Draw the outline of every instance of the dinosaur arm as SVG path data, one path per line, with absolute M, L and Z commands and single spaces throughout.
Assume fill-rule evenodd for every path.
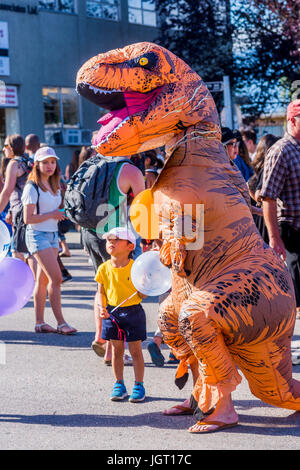
M 160 232 L 163 243 L 160 253 L 161 262 L 168 267 L 172 266 L 179 276 L 185 277 L 184 264 L 186 256 L 186 246 L 195 241 L 196 236 L 195 227 L 195 223 L 190 215 L 184 214 L 180 206 L 173 203 L 170 204 L 169 218 L 160 218 Z

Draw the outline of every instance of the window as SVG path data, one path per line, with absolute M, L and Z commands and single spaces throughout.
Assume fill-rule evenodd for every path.
M 119 0 L 86 0 L 86 10 L 87 16 L 92 17 L 107 19 L 115 21 L 120 21 L 121 17 L 120 8 L 120 4 Z
M 67 130 L 69 130 L 68 134 L 72 134 L 72 128 L 76 134 L 76 131 L 80 127 L 79 110 L 79 104 L 77 92 L 72 88 L 48 87 L 43 89 L 44 122 L 45 126 L 45 139 L 48 144 L 52 145 L 68 143 L 70 142 L 65 142 L 65 137 Z
M 134 23 L 141 24 L 149 26 L 153 26 L 156 27 L 157 25 L 155 6 L 155 1 L 151 0 L 128 0 L 128 19 L 130 23 Z
M 57 12 L 64 13 L 75 13 L 74 0 L 39 0 L 39 9 L 42 10 Z

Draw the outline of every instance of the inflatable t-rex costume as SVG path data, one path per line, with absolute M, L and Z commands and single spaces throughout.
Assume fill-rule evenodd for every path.
M 184 62 L 166 49 L 151 43 L 139 43 L 94 56 L 82 66 L 77 75 L 77 89 L 80 94 L 110 112 L 99 120 L 102 126 L 93 143 L 99 153 L 112 156 L 128 155 L 165 145 L 168 158 L 160 175 L 152 189 L 155 203 L 160 207 L 161 236 L 164 241 L 160 254 L 163 263 L 172 267 L 173 290 L 161 309 L 160 325 L 166 342 L 176 351 L 176 355 L 182 360 L 177 377 L 179 381 L 186 371 L 182 363 L 198 359 L 200 367 L 200 375 L 193 391 L 194 402 L 203 413 L 213 409 L 221 398 L 231 393 L 241 381 L 237 365 L 248 380 L 252 393 L 266 403 L 289 409 L 300 410 L 300 383 L 293 380 L 290 345 L 295 321 L 295 301 L 292 281 L 284 264 L 263 241 L 253 222 L 247 188 L 238 170 L 230 161 L 222 145 L 217 111 L 211 95 L 199 76 Z M 189 217 L 193 219 L 194 237 L 181 235 L 180 227 Z M 197 207 L 204 207 L 204 226 L 197 216 Z M 171 215 L 171 226 L 167 227 L 168 216 Z

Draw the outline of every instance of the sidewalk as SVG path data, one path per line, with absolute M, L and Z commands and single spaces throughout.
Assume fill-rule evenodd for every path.
M 79 247 L 79 233 L 69 233 L 67 239 L 71 248 L 72 258 L 62 258 L 73 276 L 73 281 L 62 286 L 62 300 L 65 319 L 80 330 L 77 335 L 69 337 L 58 335 L 38 335 L 34 333 L 34 316 L 32 299 L 20 312 L 0 318 L 0 348 L 6 352 L 6 361 L 0 365 L 1 382 L 0 395 L 1 404 L 0 417 L 1 430 L 0 437 L 0 449 L 106 449 L 111 451 L 126 449 L 172 450 L 215 449 L 299 449 L 300 419 L 293 411 L 275 408 L 264 404 L 252 395 L 244 378 L 233 396 L 240 419 L 240 426 L 219 433 L 193 436 L 186 429 L 195 422 L 193 416 L 167 417 L 161 414 L 162 410 L 180 402 L 190 395 L 192 384 L 191 377 L 182 392 L 174 386 L 175 366 L 169 364 L 159 369 L 152 364 L 147 348 L 147 342 L 152 338 L 156 328 L 157 308 L 157 298 L 148 298 L 143 303 L 146 312 L 148 338 L 143 344 L 145 363 L 145 385 L 147 397 L 144 403 L 111 402 L 109 398 L 113 383 L 112 368 L 104 365 L 102 360 L 90 348 L 94 335 L 93 300 L 96 287 L 93 279 L 94 273 L 86 255 Z M 125 370 L 125 381 L 129 394 L 134 382 L 133 367 L 127 366 Z M 46 321 L 55 326 L 52 313 L 47 306 Z M 297 321 L 294 340 L 300 340 L 300 322 Z M 300 366 L 293 366 L 294 376 L 300 379 Z M 168 350 L 165 346 L 162 353 L 168 359 Z

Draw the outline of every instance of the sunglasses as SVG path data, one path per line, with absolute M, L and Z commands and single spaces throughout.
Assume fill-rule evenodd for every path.
M 238 146 L 238 142 L 234 142 L 226 144 L 226 146 L 230 146 L 237 147 Z

